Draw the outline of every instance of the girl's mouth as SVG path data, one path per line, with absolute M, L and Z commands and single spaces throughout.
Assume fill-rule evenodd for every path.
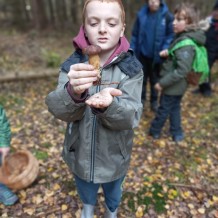
M 98 42 L 103 43 L 107 42 L 108 39 L 106 38 L 98 38 Z

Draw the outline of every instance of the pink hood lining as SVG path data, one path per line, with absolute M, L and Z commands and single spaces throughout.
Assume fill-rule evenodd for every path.
M 123 37 L 121 37 L 116 49 L 115 50 L 112 54 L 108 59 L 104 65 L 104 66 L 110 63 L 115 57 L 119 55 L 123 52 L 127 52 L 130 46 L 128 41 L 124 35 Z M 81 50 L 88 46 L 90 44 L 87 38 L 85 37 L 84 28 L 85 27 L 81 26 L 78 34 L 73 40 L 73 44 L 76 50 L 77 49 L 81 49 Z

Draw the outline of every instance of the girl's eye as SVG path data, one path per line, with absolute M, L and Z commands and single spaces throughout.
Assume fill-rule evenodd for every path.
M 117 25 L 113 23 L 109 23 L 109 26 L 112 27 L 116 26 Z
M 97 25 L 97 23 L 91 23 L 90 25 L 93 27 Z
M 177 18 L 175 19 L 179 22 L 187 19 L 183 18 Z

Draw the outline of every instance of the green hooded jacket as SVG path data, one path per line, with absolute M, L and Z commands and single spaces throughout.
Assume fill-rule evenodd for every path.
M 163 93 L 166 95 L 183 95 L 187 89 L 188 85 L 186 78 L 188 73 L 192 70 L 192 65 L 194 60 L 195 54 L 195 50 L 194 46 L 190 45 L 179 48 L 175 51 L 176 65 L 176 67 L 174 63 L 173 57 L 169 56 L 166 61 L 164 61 L 160 75 L 161 77 L 159 81 L 160 84 L 163 89 Z M 176 44 L 183 40 L 187 38 L 190 38 L 196 42 L 201 45 L 204 45 L 206 38 L 204 32 L 201 30 L 190 30 L 192 31 L 184 32 L 176 36 L 174 40 L 171 44 L 169 48 L 169 50 L 173 48 Z
M 11 134 L 10 125 L 6 116 L 6 114 L 4 109 L 1 104 L 0 107 L 0 147 L 9 147 L 10 145 L 11 138 Z

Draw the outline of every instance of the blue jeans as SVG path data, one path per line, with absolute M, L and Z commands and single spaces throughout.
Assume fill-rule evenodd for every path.
M 181 125 L 181 106 L 180 106 L 183 95 L 175 96 L 166 95 L 162 94 L 160 100 L 160 105 L 157 112 L 155 117 L 151 124 L 150 130 L 150 134 L 155 135 L 160 135 L 162 129 L 167 119 L 169 118 L 170 122 L 170 132 L 173 138 L 174 137 L 182 135 L 183 135 L 183 131 Z
M 87 182 L 79 178 L 78 176 L 74 175 L 75 180 L 78 193 L 80 197 L 80 198 L 84 204 L 95 205 L 97 200 L 97 198 L 98 190 L 101 184 L 105 197 L 105 202 L 108 208 L 111 212 L 114 212 L 118 207 L 120 203 L 122 195 L 122 187 L 123 181 L 125 177 L 123 177 L 117 180 L 111 182 L 99 184 L 100 183 L 95 184 L 92 182 Z

